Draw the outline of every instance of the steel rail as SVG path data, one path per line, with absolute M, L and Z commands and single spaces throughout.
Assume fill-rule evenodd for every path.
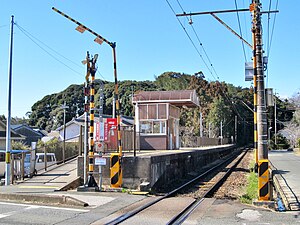
M 214 184 L 204 193 L 202 197 L 195 199 L 197 200 L 191 203 L 183 210 L 177 215 L 170 220 L 167 224 L 168 225 L 178 225 L 183 223 L 192 213 L 199 205 L 203 202 L 204 198 L 212 194 L 215 190 L 221 186 L 231 173 L 234 168 L 239 164 L 246 154 L 247 154 L 248 150 L 246 150 L 236 162 L 228 169 L 218 181 Z
M 144 205 L 139 207 L 136 209 L 122 215 L 107 223 L 104 224 L 107 225 L 114 225 L 119 224 L 124 221 L 135 215 L 140 212 L 162 200 L 172 196 L 185 188 L 195 182 L 207 175 L 215 170 L 219 168 L 223 165 L 227 163 L 231 160 L 236 157 L 237 154 L 233 154 L 233 155 L 229 157 L 224 161 L 214 166 L 198 176 L 187 182 L 179 187 L 152 201 Z M 240 154 L 240 151 L 244 150 L 242 149 L 238 149 L 238 154 Z

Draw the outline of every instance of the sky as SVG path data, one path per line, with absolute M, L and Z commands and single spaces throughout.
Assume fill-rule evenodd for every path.
M 177 18 L 174 13 L 210 11 L 232 9 L 249 7 L 250 0 L 215 0 L 211 1 L 203 0 L 104 0 L 63 0 L 16 0 L 12 1 L 1 0 L 0 5 L 0 115 L 7 115 L 7 105 L 10 28 L 10 21 L 13 14 L 15 19 L 14 31 L 12 75 L 12 100 L 11 115 L 21 117 L 31 110 L 32 105 L 47 95 L 60 92 L 72 84 L 84 84 L 86 67 L 80 62 L 86 58 L 87 50 L 92 55 L 99 54 L 97 63 L 98 71 L 96 78 L 114 82 L 112 50 L 110 46 L 104 43 L 100 45 L 94 41 L 95 37 L 86 31 L 82 34 L 75 30 L 77 25 L 52 10 L 53 6 L 88 27 L 111 42 L 116 42 L 118 80 L 135 80 L 139 81 L 152 80 L 164 72 L 169 71 L 191 74 L 202 71 L 208 81 L 217 80 L 243 87 L 250 87 L 253 83 L 245 81 L 245 61 L 251 61 L 252 51 L 248 46 L 244 44 L 244 52 L 241 41 L 211 16 L 205 15 Z M 269 56 L 268 69 L 265 73 L 265 86 L 274 89 L 278 96 L 285 98 L 291 97 L 300 91 L 299 68 L 300 1 L 290 0 L 261 0 L 263 12 L 269 9 L 275 10 L 278 5 L 279 14 L 262 15 L 263 27 L 263 38 L 265 54 Z M 239 34 L 241 29 L 242 37 L 251 43 L 251 16 L 249 12 L 243 12 L 238 14 L 234 13 L 218 14 L 220 18 Z M 192 19 L 192 26 L 188 21 Z

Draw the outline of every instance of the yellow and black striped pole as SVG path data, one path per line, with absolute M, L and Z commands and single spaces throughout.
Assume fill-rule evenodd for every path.
M 94 100 L 95 92 L 95 77 L 96 69 L 95 64 L 97 59 L 97 55 L 95 55 L 93 59 L 92 57 L 90 71 L 91 76 L 90 89 L 90 118 L 89 137 L 89 154 L 88 152 L 89 163 L 88 168 L 89 168 L 88 172 L 88 176 L 87 187 L 93 187 L 98 188 L 98 186 L 95 180 L 93 175 L 94 171 L 94 118 L 95 104 Z M 89 66 L 89 63 L 86 64 Z
M 122 171 L 121 167 L 122 155 L 121 134 L 120 125 L 120 106 L 119 102 L 118 85 L 117 71 L 116 62 L 116 44 L 115 42 L 111 42 L 106 39 L 100 35 L 79 22 L 75 20 L 59 10 L 54 7 L 52 7 L 53 10 L 73 22 L 77 24 L 78 26 L 76 30 L 82 33 L 87 30 L 87 31 L 91 33 L 97 37 L 94 41 L 100 44 L 103 42 L 107 43 L 111 48 L 112 46 L 113 56 L 114 74 L 115 86 L 116 108 L 117 119 L 118 147 L 118 154 L 117 152 L 118 158 L 118 163 L 116 164 L 111 165 L 111 181 L 113 180 L 113 181 L 117 180 L 116 182 L 112 183 L 111 183 L 112 187 L 120 187 L 122 184 Z M 112 163 L 112 158 L 116 159 L 115 158 L 113 153 L 111 156 L 111 161 Z M 116 170 L 112 169 L 116 167 L 117 168 Z
M 122 169 L 121 165 L 122 161 L 122 152 L 121 133 L 121 129 L 120 122 L 121 124 L 120 113 L 119 95 L 118 88 L 117 72 L 116 63 L 116 53 L 115 49 L 116 45 L 114 42 L 113 49 L 113 53 L 114 69 L 115 89 L 116 108 L 117 124 L 117 128 L 118 148 L 118 153 L 112 154 L 111 155 L 111 161 L 110 159 L 111 165 L 110 175 L 111 181 L 111 187 L 115 187 L 117 188 L 122 186 Z

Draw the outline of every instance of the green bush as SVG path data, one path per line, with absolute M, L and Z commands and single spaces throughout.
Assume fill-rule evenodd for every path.
M 277 145 L 275 145 L 275 136 L 272 137 L 269 148 L 272 149 L 287 149 L 291 146 L 290 145 L 286 137 L 282 136 L 281 134 L 277 134 Z
M 55 153 L 57 161 L 62 161 L 63 159 L 63 142 L 59 141 L 57 138 L 53 138 L 53 139 L 45 143 L 41 141 L 38 142 L 37 147 L 37 152 L 42 153 L 46 150 L 47 153 Z M 79 151 L 79 143 L 77 142 L 66 142 L 65 145 L 65 159 L 78 155 Z
M 30 148 L 22 142 L 20 141 L 12 141 L 11 145 L 11 149 L 16 150 L 26 150 Z
M 248 184 L 246 188 L 246 193 L 240 197 L 240 201 L 243 203 L 250 204 L 252 204 L 253 200 L 258 198 L 258 177 L 256 173 L 255 172 L 251 172 L 248 177 Z

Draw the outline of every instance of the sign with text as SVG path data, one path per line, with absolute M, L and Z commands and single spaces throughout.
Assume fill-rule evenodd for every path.
M 115 133 L 113 130 L 116 130 L 117 124 L 117 119 L 115 118 L 107 118 L 105 123 L 104 124 L 104 141 L 109 141 L 109 137 L 112 132 Z
M 100 134 L 100 124 L 101 123 L 97 122 L 96 123 L 95 130 L 96 128 L 95 135 L 95 141 L 98 142 L 100 137 L 99 138 Z
M 101 122 L 96 122 L 95 125 L 96 123 L 95 128 L 95 141 L 98 142 L 104 141 L 104 123 L 103 121 Z
M 95 165 L 104 166 L 106 165 L 106 158 L 98 156 L 96 156 L 95 159 Z

